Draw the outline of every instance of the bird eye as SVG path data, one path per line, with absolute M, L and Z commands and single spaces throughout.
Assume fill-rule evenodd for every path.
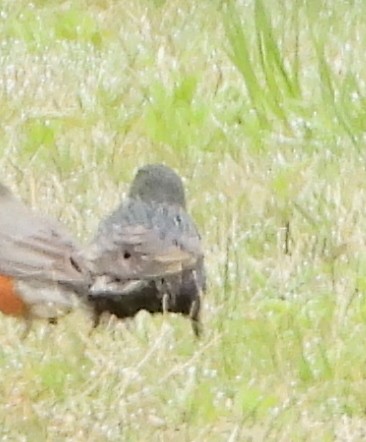
M 129 259 L 131 256 L 130 252 L 126 251 L 125 251 L 123 256 L 125 260 L 126 259 Z
M 178 223 L 178 225 L 181 224 L 182 220 L 182 219 L 180 215 L 176 215 L 175 220 L 177 225 Z

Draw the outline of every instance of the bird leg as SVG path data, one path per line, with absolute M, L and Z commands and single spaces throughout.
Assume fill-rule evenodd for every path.
M 99 326 L 101 319 L 102 313 L 96 308 L 94 308 L 92 314 L 92 330 L 95 329 Z
M 28 336 L 32 327 L 33 323 L 32 319 L 30 315 L 26 315 L 24 319 L 25 319 L 25 327 L 21 335 L 21 340 L 25 340 Z
M 191 321 L 192 328 L 195 335 L 198 339 L 202 334 L 203 330 L 202 329 L 202 324 L 200 319 L 201 303 L 201 298 L 202 294 L 197 283 L 197 278 L 196 271 L 192 272 L 196 290 L 196 297 L 192 302 L 190 308 L 189 317 Z
M 200 318 L 201 300 L 199 295 L 192 303 L 190 309 L 189 315 L 191 322 L 192 328 L 195 335 L 198 339 L 202 334 L 202 324 Z
M 163 295 L 162 300 L 162 304 L 163 314 L 166 314 L 169 310 L 170 301 L 170 297 L 168 293 L 166 291 Z

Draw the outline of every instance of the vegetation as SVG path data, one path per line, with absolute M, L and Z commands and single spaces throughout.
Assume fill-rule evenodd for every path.
M 152 317 L 143 312 L 130 324 L 108 319 L 93 333 L 88 312 L 74 312 L 56 327 L 37 322 L 25 342 L 21 339 L 23 323 L 1 316 L 0 327 L 0 433 L 2 441 L 144 441 L 351 441 L 365 440 L 366 380 L 366 185 L 366 62 L 366 3 L 362 0 L 234 0 L 230 1 L 98 0 L 32 0 L 3 0 L 0 4 L 0 153 L 1 179 L 38 211 L 61 219 L 83 243 L 92 237 L 99 220 L 116 207 L 137 167 L 148 162 L 163 162 L 175 168 L 185 179 L 190 210 L 204 236 L 209 282 L 204 311 L 205 336 L 197 343 L 186 320 L 179 317 Z

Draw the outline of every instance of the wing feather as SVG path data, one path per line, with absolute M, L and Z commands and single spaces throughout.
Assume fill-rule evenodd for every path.
M 200 238 L 193 222 L 183 209 L 173 206 L 148 204 L 141 201 L 131 201 L 121 207 L 100 225 L 97 236 L 85 254 L 91 262 L 95 273 L 104 274 L 110 274 L 121 279 L 148 279 L 181 272 L 184 268 L 193 268 L 198 260 L 203 256 Z
M 17 200 L 12 200 L 5 203 L 1 202 L 0 208 L 0 273 L 18 278 L 35 278 L 46 281 L 55 281 L 69 283 L 85 281 L 85 273 L 81 272 L 82 264 L 75 266 L 71 257 L 77 251 L 77 247 L 69 236 L 57 222 L 36 215 L 29 209 Z

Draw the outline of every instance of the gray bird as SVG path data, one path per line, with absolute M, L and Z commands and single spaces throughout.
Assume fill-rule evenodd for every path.
M 120 318 L 132 317 L 142 309 L 153 313 L 175 312 L 190 316 L 194 333 L 199 337 L 201 330 L 200 316 L 201 304 L 201 295 L 206 286 L 203 251 L 200 236 L 194 223 L 186 211 L 185 194 L 181 178 L 167 166 L 158 164 L 145 166 L 139 169 L 131 185 L 127 199 L 108 217 L 100 223 L 96 236 L 83 255 L 89 262 L 94 282 L 89 291 L 90 302 L 94 305 L 96 327 L 103 312 L 108 312 Z

